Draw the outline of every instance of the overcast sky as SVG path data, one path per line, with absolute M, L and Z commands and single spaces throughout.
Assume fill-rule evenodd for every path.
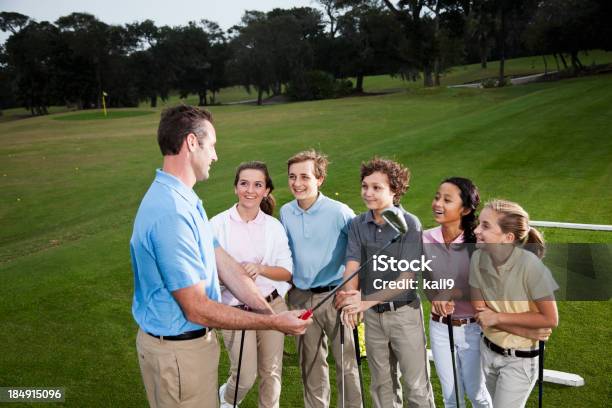
M 262 0 L 258 1 L 236 0 L 90 0 L 0 0 L 0 11 L 20 12 L 38 21 L 48 21 L 53 22 L 60 17 L 75 12 L 86 12 L 94 15 L 100 20 L 108 24 L 121 24 L 152 19 L 158 26 L 167 25 L 183 25 L 192 20 L 198 21 L 203 18 L 216 22 L 225 30 L 238 23 L 245 10 L 252 9 L 263 11 L 268 11 L 274 8 L 287 8 L 303 6 L 319 7 L 315 1 L 307 0 Z M 4 43 L 10 33 L 0 32 L 0 43 Z

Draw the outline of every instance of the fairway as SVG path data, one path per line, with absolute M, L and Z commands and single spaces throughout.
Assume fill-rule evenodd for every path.
M 118 120 L 55 120 L 56 115 L 0 123 L 0 188 L 0 386 L 65 386 L 67 407 L 138 407 L 147 405 L 135 351 L 136 325 L 131 315 L 133 280 L 129 254 L 129 241 L 136 209 L 162 161 L 155 136 L 160 110 L 137 109 L 152 113 Z M 321 190 L 330 197 L 345 202 L 358 213 L 365 210 L 360 198 L 359 164 L 375 155 L 396 159 L 412 169 L 410 188 L 401 204 L 420 218 L 426 228 L 434 225 L 429 204 L 440 180 L 450 176 L 471 177 L 479 187 L 484 201 L 494 197 L 511 199 L 522 204 L 534 220 L 612 224 L 612 74 L 498 89 L 411 88 L 394 94 L 259 107 L 242 105 L 212 107 L 217 131 L 219 162 L 212 166 L 210 181 L 195 185 L 210 217 L 234 203 L 233 185 L 234 169 L 242 160 L 263 160 L 269 164 L 279 205 L 292 199 L 286 185 L 286 159 L 299 150 L 314 147 L 330 155 L 329 177 Z M 545 384 L 545 406 L 593 407 L 609 405 L 612 365 L 612 353 L 607 346 L 612 335 L 609 319 L 612 303 L 608 302 L 559 302 L 560 323 L 548 345 L 546 368 L 581 374 L 586 386 L 574 388 Z M 302 406 L 301 387 L 293 339 L 287 338 L 281 407 Z M 611 233 L 547 229 L 545 233 L 549 242 L 612 242 Z M 439 384 L 432 365 L 432 378 L 438 406 L 442 406 Z M 228 359 L 223 352 L 219 380 L 226 379 Z M 256 407 L 256 393 L 252 391 L 241 407 Z M 528 406 L 537 406 L 537 390 L 533 392 Z
M 125 110 L 115 109 L 106 113 L 98 111 L 88 111 L 70 114 L 62 115 L 57 115 L 52 118 L 58 120 L 68 121 L 91 120 L 105 120 L 129 118 L 132 117 L 146 115 L 154 112 L 151 111 Z

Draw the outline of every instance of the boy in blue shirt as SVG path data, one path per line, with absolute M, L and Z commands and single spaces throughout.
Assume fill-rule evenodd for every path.
M 293 282 L 294 288 L 289 292 L 288 303 L 292 309 L 305 309 L 313 307 L 342 281 L 349 224 L 355 213 L 346 205 L 323 195 L 319 190 L 325 179 L 328 161 L 325 156 L 313 150 L 299 152 L 288 160 L 288 185 L 295 198 L 280 209 L 281 221 L 287 232 L 294 262 Z M 328 407 L 330 402 L 330 391 L 327 358 L 329 338 L 336 365 L 336 380 L 339 392 L 337 406 L 341 406 L 341 373 L 344 372 L 345 395 L 351 396 L 344 401 L 345 407 L 361 407 L 361 398 L 354 343 L 352 335 L 344 335 L 344 371 L 341 366 L 340 319 L 331 299 L 315 312 L 313 318 L 314 322 L 302 336 L 298 337 L 298 348 L 304 391 L 304 403 L 306 408 L 317 407 Z

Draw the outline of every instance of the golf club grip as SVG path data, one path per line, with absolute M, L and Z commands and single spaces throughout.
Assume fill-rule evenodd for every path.
M 452 365 L 453 373 L 454 390 L 456 406 L 458 407 L 460 406 L 459 399 L 459 392 L 457 376 L 457 372 L 455 355 L 454 332 L 452 321 L 452 314 L 447 314 L 446 319 L 447 317 L 447 324 L 449 340 L 450 349 Z
M 355 350 L 356 358 L 358 365 L 361 365 L 361 355 L 360 351 L 359 338 L 358 327 L 356 326 L 353 330 L 353 337 L 355 346 Z
M 544 358 L 545 342 L 543 341 L 539 341 L 539 365 L 538 369 L 539 373 L 539 381 L 542 382 L 543 380 L 544 362 Z
M 309 309 L 301 315 L 300 314 L 299 319 L 303 320 L 307 320 L 312 316 L 313 312 L 313 310 L 311 309 Z
M 341 321 L 340 325 L 340 329 L 341 343 L 343 346 L 345 342 L 344 340 L 345 334 L 345 330 L 344 326 Z
M 538 384 L 538 408 L 542 408 L 543 404 L 543 381 L 544 363 L 544 359 L 545 341 L 539 341 L 539 351 Z

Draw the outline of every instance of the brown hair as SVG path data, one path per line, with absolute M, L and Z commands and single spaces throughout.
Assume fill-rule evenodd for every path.
M 484 208 L 490 209 L 501 215 L 498 219 L 498 223 L 503 233 L 513 233 L 515 237 L 515 244 L 520 245 L 531 244 L 526 248 L 541 258 L 544 256 L 545 250 L 544 240 L 542 234 L 534 228 L 529 226 L 529 215 L 518 203 L 499 199 L 495 199 L 485 204 Z
M 314 164 L 314 174 L 317 179 L 325 178 L 327 174 L 327 167 L 329 163 L 326 155 L 323 154 L 313 149 L 302 151 L 288 159 L 287 164 L 288 172 L 291 165 L 296 163 L 300 163 L 305 161 L 312 160 Z
M 270 188 L 269 192 L 266 197 L 263 198 L 260 204 L 260 209 L 266 214 L 271 216 L 273 214 L 276 203 L 272 193 L 274 186 L 268 170 L 267 166 L 264 162 L 258 161 L 252 161 L 248 162 L 244 162 L 239 165 L 236 170 L 234 184 L 235 188 L 238 184 L 240 173 L 244 170 L 251 169 L 260 171 L 264 174 L 265 178 L 265 188 Z
M 391 191 L 395 194 L 393 200 L 394 205 L 399 205 L 401 198 L 405 193 L 409 186 L 410 170 L 399 163 L 394 161 L 375 157 L 368 162 L 362 162 L 361 167 L 361 182 L 366 177 L 376 172 L 380 172 L 387 175 L 389 182 Z
M 187 135 L 191 133 L 195 134 L 199 141 L 208 136 L 204 123 L 205 120 L 212 124 L 212 115 L 209 111 L 196 107 L 185 105 L 178 106 L 170 107 L 163 110 L 160 121 L 157 134 L 158 142 L 162 155 L 175 155 L 179 153 L 181 146 Z

